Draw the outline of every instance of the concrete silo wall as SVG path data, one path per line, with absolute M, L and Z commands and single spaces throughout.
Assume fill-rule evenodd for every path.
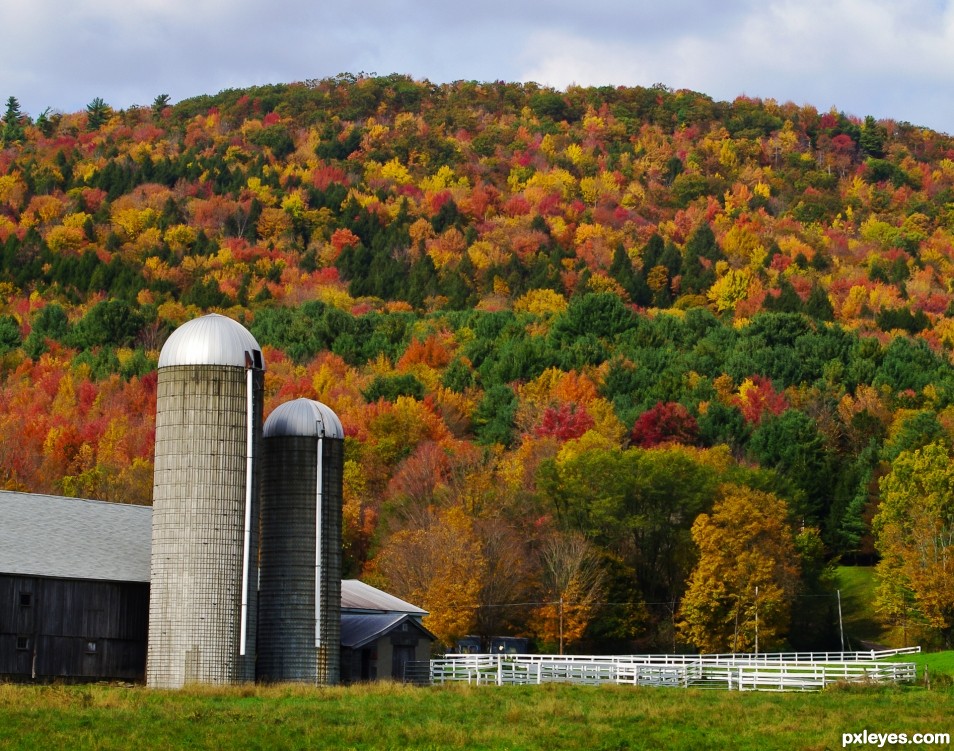
M 257 473 L 252 462 L 250 525 L 247 576 L 245 569 L 246 505 L 248 501 L 248 371 L 241 367 L 212 365 L 177 365 L 159 368 L 157 403 L 152 555 L 147 674 L 147 685 L 158 688 L 175 688 L 191 682 L 228 683 L 254 680 L 257 607 L 256 577 L 258 508 Z M 259 456 L 261 443 L 263 372 L 252 370 L 252 456 Z M 244 655 L 241 642 L 244 619 L 246 629 Z M 243 608 L 243 580 L 248 584 Z
M 321 494 L 322 514 L 320 537 L 321 553 L 319 642 L 316 646 L 316 507 L 318 495 L 318 438 L 313 436 L 275 436 L 264 439 L 262 497 L 261 558 L 259 604 L 258 679 L 264 681 L 291 681 L 325 685 L 338 684 L 340 671 L 340 632 L 342 481 L 344 441 L 339 439 L 322 438 Z

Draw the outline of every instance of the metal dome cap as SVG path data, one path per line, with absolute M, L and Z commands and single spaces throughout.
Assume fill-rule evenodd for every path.
M 279 405 L 269 416 L 264 424 L 263 433 L 264 437 L 292 436 L 336 438 L 343 440 L 345 436 L 343 426 L 335 412 L 321 402 L 305 398 L 299 398 Z
M 221 365 L 264 369 L 261 347 L 250 332 L 239 323 L 227 317 L 213 313 L 188 321 L 173 332 L 161 350 L 158 367 L 185 365 Z

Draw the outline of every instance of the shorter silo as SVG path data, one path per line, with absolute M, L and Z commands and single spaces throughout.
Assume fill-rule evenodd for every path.
M 340 668 L 340 629 L 342 482 L 344 451 L 344 430 L 336 414 L 322 403 L 308 399 L 298 399 L 281 405 L 265 420 L 261 512 L 258 651 L 257 679 L 261 681 L 290 681 L 324 685 L 338 684 Z

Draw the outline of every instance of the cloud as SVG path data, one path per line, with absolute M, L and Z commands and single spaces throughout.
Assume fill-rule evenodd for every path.
M 567 85 L 650 85 L 657 82 L 729 100 L 741 94 L 906 120 L 948 131 L 954 130 L 954 107 L 944 95 L 954 82 L 954 13 L 948 0 L 737 0 L 720 4 L 701 0 L 589 0 L 552 0 L 544 5 L 500 0 L 365 0 L 361 5 L 294 0 L 87 0 L 1 1 L 10 30 L 0 49 L 0 98 L 17 95 L 25 111 L 36 114 L 47 106 L 66 111 L 78 110 L 98 95 L 117 108 L 150 103 L 157 94 L 168 93 L 174 101 L 227 88 L 319 78 L 343 72 L 403 73 L 437 82 L 465 79 L 521 81 L 531 80 L 561 88 Z
M 625 40 L 617 33 L 612 41 L 581 35 L 574 30 L 554 30 L 531 34 L 521 52 L 519 78 L 562 88 L 572 83 L 583 85 L 649 85 L 659 82 L 675 88 L 692 89 L 726 101 L 743 94 L 818 106 L 821 110 L 835 106 L 850 113 L 925 122 L 949 131 L 954 126 L 953 109 L 931 93 L 949 89 L 954 80 L 954 25 L 949 4 L 916 0 L 897 3 L 886 0 L 808 0 L 802 1 L 778 0 L 748 7 L 746 15 L 738 15 L 716 35 L 696 23 L 673 28 L 650 39 Z

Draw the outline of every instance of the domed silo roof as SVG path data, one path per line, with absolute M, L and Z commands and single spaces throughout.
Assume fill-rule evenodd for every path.
M 246 328 L 230 318 L 216 314 L 208 314 L 185 323 L 173 332 L 162 348 L 158 364 L 159 368 L 181 365 L 221 365 L 246 367 L 250 364 L 259 369 L 264 368 L 259 344 Z M 247 362 L 246 353 L 252 358 L 252 363 Z
M 281 436 L 308 436 L 344 439 L 344 429 L 337 415 L 328 407 L 320 402 L 304 398 L 299 398 L 282 404 L 273 411 L 264 423 L 263 433 L 265 438 Z

